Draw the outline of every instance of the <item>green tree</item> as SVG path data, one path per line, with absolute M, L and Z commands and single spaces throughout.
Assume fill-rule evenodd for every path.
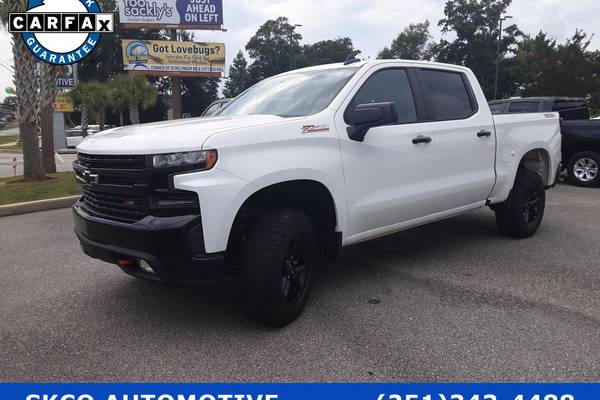
M 90 120 L 98 106 L 99 102 L 98 95 L 99 89 L 102 84 L 97 81 L 89 81 L 87 82 L 82 82 L 76 87 L 70 93 L 75 104 L 78 105 L 81 112 L 81 124 L 83 136 L 86 137 Z
M 119 126 L 124 126 L 125 124 L 124 111 L 129 110 L 129 97 L 128 93 L 119 86 L 121 79 L 112 79 L 108 82 L 111 101 L 111 108 L 118 113 L 119 117 Z
M 524 96 L 560 96 L 591 97 L 593 106 L 597 106 L 594 95 L 600 91 L 600 56 L 598 51 L 592 52 L 588 50 L 590 43 L 590 36 L 583 31 L 577 30 L 565 43 L 559 44 L 541 31 L 535 38 L 527 37 L 520 46 L 514 58 L 517 63 L 520 74 L 520 94 Z
M 246 45 L 246 49 L 253 61 L 250 67 L 250 79 L 252 84 L 257 82 L 265 78 L 285 72 L 293 69 L 296 62 L 300 57 L 302 53 L 300 42 L 302 35 L 296 32 L 295 27 L 289 23 L 288 19 L 284 17 L 280 17 L 274 20 L 269 20 L 262 25 Z
M 448 0 L 444 8 L 445 18 L 438 22 L 443 34 L 453 33 L 456 37 L 452 42 L 443 39 L 432 48 L 432 52 L 438 61 L 467 66 L 472 69 L 479 80 L 488 98 L 493 98 L 496 66 L 496 56 L 499 33 L 500 19 L 513 0 Z M 523 34 L 515 24 L 503 28 L 501 48 L 502 54 L 515 51 L 518 43 Z M 515 92 L 514 77 L 509 75 L 510 68 L 506 68 L 504 59 L 501 64 L 501 70 L 499 86 L 499 93 L 503 94 Z
M 158 92 L 155 86 L 142 76 L 131 76 L 123 74 L 114 78 L 113 84 L 113 94 L 125 101 L 128 105 L 131 124 L 140 124 L 140 115 L 139 117 L 140 108 L 144 110 L 156 104 L 158 97 Z
M 226 98 L 234 98 L 248 88 L 250 81 L 247 62 L 242 51 L 240 50 L 233 61 L 231 68 L 230 66 L 228 77 L 225 83 L 225 87 L 223 93 Z
M 113 108 L 112 89 L 112 85 L 108 82 L 99 82 L 95 85 L 96 95 L 96 103 L 94 111 L 101 132 L 105 128 L 107 116 L 107 111 L 109 108 Z
M 318 42 L 310 45 L 306 45 L 302 47 L 303 54 L 301 64 L 303 66 L 312 66 L 316 65 L 343 62 L 350 56 L 355 57 L 362 52 L 355 48 L 351 39 L 347 37 L 332 40 L 327 40 Z
M 431 58 L 430 49 L 432 45 L 430 41 L 432 37 L 430 33 L 430 22 L 426 21 L 421 23 L 411 24 L 402 31 L 392 42 L 391 47 L 385 47 L 378 55 L 378 59 L 395 59 L 418 60 L 425 60 Z
M 20 34 L 12 34 L 12 49 L 14 64 L 14 75 L 18 108 L 20 133 L 23 146 L 24 170 L 24 179 L 29 180 L 38 180 L 47 179 L 43 169 L 40 156 L 37 123 L 37 91 L 35 75 L 35 60 L 32 54 L 27 48 Z M 27 0 L 13 0 L 0 3 L 0 25 L 7 27 L 9 14 L 15 12 L 23 12 L 27 10 Z
M 14 112 L 16 112 L 17 98 L 16 96 L 8 96 L 3 99 L 2 103 L 2 107 L 7 110 Z
M 193 116 L 200 116 L 209 105 L 218 98 L 220 80 L 216 79 L 200 78 L 182 78 L 183 90 L 183 107 L 185 111 Z

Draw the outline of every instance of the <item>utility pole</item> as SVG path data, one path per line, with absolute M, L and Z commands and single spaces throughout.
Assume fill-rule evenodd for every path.
M 294 61 L 293 37 L 293 35 L 295 32 L 295 28 L 304 26 L 300 24 L 295 24 L 290 32 L 289 39 L 290 46 L 289 55 L 289 69 L 292 70 L 295 68 Z
M 501 51 L 502 37 L 503 21 L 513 18 L 512 16 L 504 16 L 499 19 L 499 26 L 498 41 L 497 52 L 496 71 L 495 75 L 494 96 L 494 100 L 498 99 L 499 72 L 500 65 Z
M 181 119 L 183 115 L 182 102 L 182 87 L 181 78 L 176 76 L 171 76 L 172 103 L 173 119 Z M 178 41 L 177 29 L 171 29 L 171 39 L 174 41 Z

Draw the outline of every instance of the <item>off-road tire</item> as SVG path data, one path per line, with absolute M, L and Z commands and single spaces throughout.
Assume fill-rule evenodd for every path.
M 533 236 L 539 228 L 543 219 L 545 208 L 545 188 L 541 177 L 537 173 L 525 170 L 519 170 L 516 181 L 509 198 L 506 202 L 495 207 L 497 225 L 502 233 L 509 236 L 517 238 L 527 238 Z
M 305 213 L 292 209 L 283 209 L 266 214 L 255 224 L 242 251 L 241 263 L 242 295 L 243 306 L 249 316 L 260 323 L 270 326 L 283 327 L 294 321 L 302 312 L 306 304 L 310 291 L 313 271 L 317 258 L 317 251 L 313 224 Z M 291 256 L 297 246 L 303 247 L 297 256 Z M 298 272 L 294 275 L 295 267 Z

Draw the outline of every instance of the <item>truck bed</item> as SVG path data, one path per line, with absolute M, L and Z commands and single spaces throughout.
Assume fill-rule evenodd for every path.
M 547 151 L 550 174 L 545 183 L 549 186 L 554 184 L 561 159 L 561 133 L 558 113 L 533 113 L 531 114 L 506 114 L 493 116 L 497 138 L 496 166 L 497 180 L 491 199 L 493 203 L 503 201 L 507 198 L 513 185 L 520 160 L 530 151 L 537 148 L 545 149 Z

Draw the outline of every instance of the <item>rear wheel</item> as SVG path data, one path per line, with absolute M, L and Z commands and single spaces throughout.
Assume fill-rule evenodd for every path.
M 249 316 L 261 323 L 272 326 L 282 327 L 292 322 L 300 315 L 306 304 L 310 291 L 314 266 L 317 258 L 314 228 L 308 216 L 301 211 L 290 209 L 276 211 L 266 215 L 258 222 L 249 237 L 242 254 L 241 266 L 242 278 L 243 304 Z
M 573 157 L 569 163 L 569 176 L 571 181 L 578 186 L 587 187 L 594 187 L 600 185 L 600 154 L 593 151 L 585 151 L 578 153 Z
M 533 236 L 537 231 L 543 219 L 545 208 L 545 189 L 544 184 L 539 174 L 530 171 L 522 170 L 518 173 L 516 181 L 510 196 L 506 202 L 495 207 L 497 224 L 501 232 L 509 236 L 520 238 L 525 238 Z

